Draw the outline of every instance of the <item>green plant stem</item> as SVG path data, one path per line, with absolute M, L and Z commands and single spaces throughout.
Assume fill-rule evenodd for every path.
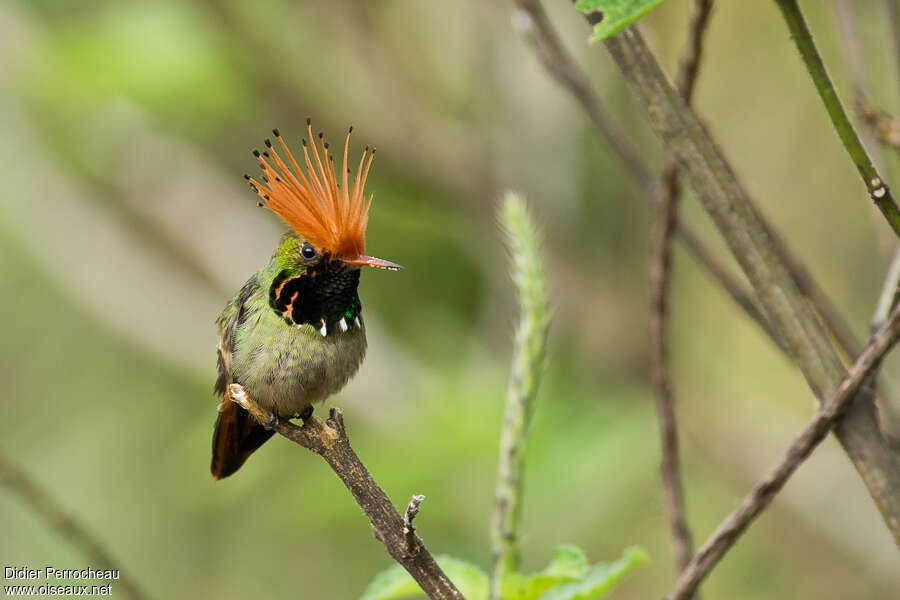
M 635 95 L 646 107 L 654 130 L 679 159 L 682 169 L 704 207 L 710 215 L 749 279 L 769 319 L 780 333 L 792 356 L 818 399 L 825 399 L 837 387 L 844 375 L 845 369 L 825 332 L 781 260 L 773 249 L 771 239 L 726 159 L 715 145 L 704 127 L 674 90 L 640 35 L 633 27 L 606 41 L 607 48 L 629 83 Z M 854 402 L 835 429 L 837 436 L 862 477 L 895 539 L 900 543 L 900 456 L 887 445 L 880 432 L 874 402 Z M 588 14 L 589 23 L 598 16 Z
M 876 170 L 845 112 L 830 80 L 796 0 L 776 0 L 799 52 L 830 118 L 844 146 L 857 168 L 872 199 L 876 204 L 895 233 L 900 237 L 900 211 L 889 189 Z
M 540 250 L 539 234 L 522 199 L 512 192 L 506 194 L 501 207 L 501 222 L 505 230 L 512 264 L 512 278 L 518 293 L 520 311 L 507 394 L 505 414 L 501 433 L 495 508 L 492 523 L 492 539 L 494 566 L 491 584 L 491 599 L 499 600 L 503 577 L 517 569 L 519 560 L 518 531 L 521 515 L 521 498 L 525 449 L 544 360 L 546 339 L 549 322 L 547 293 Z

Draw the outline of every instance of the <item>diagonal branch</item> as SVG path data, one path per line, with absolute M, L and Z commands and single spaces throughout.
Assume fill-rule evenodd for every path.
M 869 343 L 836 389 L 804 428 L 794 439 L 781 458 L 753 488 L 734 512 L 725 519 L 709 539 L 691 560 L 680 576 L 668 600 L 682 600 L 690 597 L 704 578 L 759 514 L 766 508 L 796 470 L 826 436 L 857 397 L 857 393 L 878 367 L 883 357 L 897 342 L 900 337 L 900 308 L 893 311 L 889 319 L 872 337 Z
M 687 565 L 692 553 L 692 540 L 685 513 L 684 498 L 680 464 L 678 434 L 671 381 L 668 370 L 668 334 L 669 296 L 671 280 L 672 242 L 676 228 L 677 209 L 681 191 L 677 161 L 674 156 L 668 156 L 662 178 L 663 184 L 660 190 L 657 222 L 654 233 L 650 270 L 651 278 L 649 331 L 650 343 L 651 377 L 656 399 L 656 410 L 659 427 L 661 455 L 660 469 L 665 507 L 673 541 L 673 551 L 677 568 L 681 570 Z M 681 59 L 676 84 L 679 94 L 690 104 L 702 51 L 702 38 L 712 10 L 712 0 L 695 0 L 690 18 L 687 46 Z
M 753 206 L 746 191 L 739 183 L 726 159 L 697 118 L 676 93 L 637 30 L 631 27 L 604 43 L 631 86 L 635 96 L 646 106 L 652 126 L 671 151 L 675 153 L 695 192 L 728 244 L 754 288 L 767 315 L 789 348 L 791 355 L 818 399 L 825 399 L 837 387 L 844 374 L 844 367 L 829 338 L 773 247 L 772 239 Z M 874 402 L 866 401 L 853 404 L 835 429 L 837 436 L 862 477 L 895 539 L 900 543 L 900 456 L 889 448 L 880 432 Z M 593 24 L 598 15 L 588 13 L 588 21 Z
M 0 483 L 19 495 L 41 518 L 49 524 L 84 556 L 90 560 L 93 568 L 118 570 L 119 576 L 116 586 L 123 590 L 127 596 L 136 600 L 140 600 L 147 597 L 138 584 L 127 571 L 120 566 L 98 540 L 62 506 L 35 482 L 28 475 L 0 451 Z
M 434 600 L 463 600 L 462 595 L 444 573 L 414 531 L 407 533 L 404 520 L 352 449 L 344 427 L 342 412 L 337 408 L 332 408 L 327 422 L 311 415 L 300 427 L 286 420 L 273 425 L 273 429 L 286 438 L 322 457 L 349 490 L 370 521 L 376 538 L 385 546 L 391 557 L 404 567 L 421 587 L 428 597 Z M 256 404 L 239 384 L 231 384 L 227 391 L 227 398 L 238 404 L 253 415 L 261 423 L 269 423 L 270 416 Z
M 860 174 L 870 195 L 896 234 L 900 237 L 900 209 L 895 202 L 890 190 L 878 173 L 873 163 L 852 126 L 832 84 L 796 0 L 776 0 L 794 41 L 820 97 L 840 139 Z

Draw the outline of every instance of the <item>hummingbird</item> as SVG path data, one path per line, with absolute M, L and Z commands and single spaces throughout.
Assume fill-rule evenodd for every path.
M 211 474 L 216 481 L 232 474 L 274 433 L 271 427 L 281 419 L 311 417 L 313 405 L 338 392 L 358 370 L 366 352 L 367 342 L 358 287 L 362 267 L 399 270 L 400 264 L 365 255 L 365 235 L 373 194 L 365 195 L 364 189 L 376 150 L 365 147 L 351 184 L 348 156 L 352 126 L 348 130 L 343 149 L 343 162 L 339 176 L 322 132 L 314 140 L 311 123 L 307 118 L 308 139 L 302 139 L 303 170 L 277 129 L 272 133 L 285 158 L 268 138 L 265 152 L 252 151 L 263 173 L 260 178 L 244 176 L 259 197 L 259 205 L 277 214 L 290 228 L 281 238 L 268 263 L 252 276 L 227 304 L 218 319 L 218 377 L 213 390 L 225 399 L 219 404 L 212 442 Z M 231 383 L 239 383 L 260 407 L 270 413 L 270 422 L 263 424 L 224 395 Z

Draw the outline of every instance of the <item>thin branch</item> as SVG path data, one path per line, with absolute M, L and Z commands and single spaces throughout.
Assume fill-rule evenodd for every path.
M 377 484 L 351 447 L 344 426 L 342 412 L 337 408 L 332 408 L 327 422 L 311 415 L 300 427 L 285 419 L 272 427 L 277 433 L 322 457 L 349 490 L 370 521 L 375 537 L 384 545 L 391 557 L 404 567 L 432 600 L 461 600 L 463 596 L 445 574 L 428 551 L 420 538 L 413 532 L 411 548 L 408 542 L 404 521 L 385 493 Z M 249 412 L 261 423 L 269 423 L 270 415 L 260 408 L 239 384 L 231 384 L 227 391 L 227 398 L 235 402 Z
M 844 412 L 857 397 L 857 392 L 878 366 L 882 358 L 896 343 L 900 337 L 900 309 L 895 309 L 886 323 L 874 334 L 869 343 L 831 396 L 822 406 L 813 418 L 795 438 L 780 459 L 752 489 L 735 511 L 724 520 L 710 538 L 691 560 L 679 578 L 672 592 L 667 598 L 671 600 L 682 600 L 690 597 L 704 578 L 753 521 L 770 503 L 792 475 L 836 424 Z
M 523 200 L 512 192 L 508 192 L 502 203 L 500 214 L 502 227 L 506 230 L 506 243 L 510 253 L 512 278 L 517 290 L 519 302 L 519 320 L 516 331 L 511 371 L 507 391 L 505 414 L 501 434 L 495 507 L 491 528 L 494 565 L 491 587 L 491 599 L 499 600 L 502 581 L 505 575 L 516 570 L 519 562 L 518 533 L 521 516 L 524 456 L 544 360 L 549 322 L 548 299 L 540 248 L 540 236 Z
M 684 103 L 669 83 L 656 60 L 635 28 L 631 27 L 604 42 L 631 86 L 635 95 L 646 107 L 653 127 L 659 136 L 676 155 L 696 194 L 715 223 L 753 286 L 766 313 L 783 338 L 794 360 L 817 397 L 824 400 L 839 383 L 845 371 L 838 354 L 777 252 L 776 246 L 726 159 L 696 116 Z M 836 429 L 838 437 L 863 479 L 896 540 L 900 543 L 900 456 L 889 447 L 880 432 L 874 402 L 855 402 Z M 588 13 L 588 23 L 595 23 L 598 15 Z
M 661 455 L 660 472 L 662 483 L 664 504 L 672 537 L 672 547 L 676 565 L 679 570 L 685 567 L 692 553 L 691 533 L 686 519 L 679 453 L 678 433 L 672 388 L 667 366 L 668 298 L 671 276 L 671 242 L 674 230 L 679 191 L 677 163 L 668 163 L 664 177 L 665 186 L 660 193 L 661 201 L 654 233 L 651 263 L 651 306 L 649 322 L 651 375 L 659 430 Z
M 115 561 L 100 541 L 96 538 L 43 489 L 32 480 L 33 479 L 0 451 L 0 483 L 16 494 L 61 536 L 76 548 L 83 556 L 89 560 L 93 568 L 118 571 L 119 576 L 116 582 L 116 594 L 121 589 L 129 597 L 139 600 L 147 598 L 135 579 Z
M 881 327 L 900 299 L 900 249 L 897 250 L 888 268 L 882 287 L 870 327 L 873 332 Z
M 663 175 L 656 228 L 653 237 L 653 248 L 650 268 L 651 278 L 650 345 L 651 377 L 655 393 L 660 438 L 661 462 L 660 468 L 664 502 L 673 541 L 673 550 L 676 566 L 680 570 L 686 566 L 692 554 L 692 540 L 685 513 L 683 488 L 680 465 L 677 423 L 671 382 L 668 370 L 668 305 L 671 280 L 672 242 L 676 226 L 677 207 L 680 195 L 678 164 L 675 156 L 668 156 Z M 676 82 L 677 90 L 686 103 L 690 103 L 702 53 L 702 38 L 712 10 L 712 0 L 695 0 L 689 24 L 687 45 L 681 60 Z
M 784 239 L 761 215 L 752 199 L 748 195 L 747 200 L 749 205 L 759 218 L 759 222 L 772 246 L 772 250 L 787 270 L 793 282 L 819 317 L 827 330 L 834 338 L 842 354 L 850 361 L 861 352 L 862 344 L 821 287 L 800 259 L 788 248 Z
M 895 253 L 886 273 L 878 300 L 870 324 L 870 332 L 873 334 L 883 326 L 888 317 L 894 310 L 900 302 L 900 248 Z M 891 425 L 892 416 L 894 412 L 888 402 L 878 406 L 880 416 L 879 423 L 883 437 L 895 448 L 900 449 L 900 440 L 897 433 L 896 427 Z M 879 381 L 878 376 L 880 369 L 874 369 L 858 394 L 861 402 L 875 402 L 876 393 L 878 388 L 885 389 L 885 380 Z
M 870 195 L 896 234 L 900 237 L 900 211 L 889 189 L 877 171 L 850 122 L 831 83 L 796 0 L 776 0 L 790 31 L 794 41 L 820 97 L 844 146 L 857 168 Z
M 731 298 L 745 313 L 769 338 L 783 353 L 789 354 L 786 345 L 780 335 L 772 326 L 760 309 L 751 292 L 746 290 L 746 286 L 733 275 L 730 269 L 726 268 L 699 239 L 691 228 L 676 216 L 676 234 L 688 252 L 728 294 Z
M 679 69 L 675 78 L 675 87 L 687 105 L 691 104 L 703 49 L 703 38 L 711 15 L 713 4 L 712 0 L 695 0 L 691 10 L 686 48 L 679 62 Z
M 868 329 L 873 333 L 882 327 L 888 316 L 900 302 L 900 248 L 894 252 L 894 257 L 887 269 L 875 309 Z M 878 422 L 881 427 L 881 433 L 891 446 L 900 450 L 900 436 L 898 436 L 897 427 L 891 423 L 896 418 L 894 409 L 887 402 L 878 406 L 880 418 Z M 880 370 L 874 370 L 859 393 L 862 402 L 875 402 L 876 393 L 878 389 L 884 390 L 886 386 L 883 379 L 879 381 L 877 376 Z M 894 397 L 887 391 L 888 397 Z

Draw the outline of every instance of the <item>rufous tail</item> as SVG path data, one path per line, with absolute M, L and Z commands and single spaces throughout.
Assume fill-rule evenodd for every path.
M 229 476 L 239 469 L 250 455 L 271 437 L 275 431 L 263 427 L 245 409 L 233 402 L 226 400 L 223 404 L 216 420 L 212 443 L 212 456 L 210 468 L 214 479 L 218 480 Z

